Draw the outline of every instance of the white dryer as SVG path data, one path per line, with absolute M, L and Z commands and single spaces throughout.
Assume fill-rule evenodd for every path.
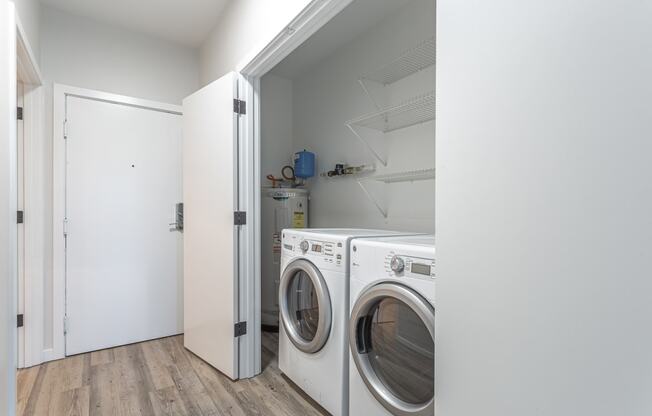
M 401 234 L 389 231 L 352 229 L 285 229 L 282 238 L 281 278 L 279 288 L 279 304 L 281 324 L 279 330 L 279 367 L 281 371 L 333 416 L 348 415 L 348 350 L 347 334 L 349 295 L 349 256 L 350 242 L 359 238 Z
M 434 236 L 410 236 L 357 240 L 352 243 L 351 252 L 349 345 L 350 349 L 349 388 L 350 404 L 349 411 L 350 415 L 369 415 L 434 416 L 434 307 L 435 285 L 434 259 L 435 253 Z

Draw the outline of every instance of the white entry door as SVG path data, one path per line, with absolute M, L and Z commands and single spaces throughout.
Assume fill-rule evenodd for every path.
M 234 112 L 234 98 L 236 94 L 236 74 L 230 73 L 183 100 L 183 177 L 184 199 L 184 346 L 232 379 L 238 379 L 238 342 L 234 329 L 238 316 L 237 301 L 238 293 L 236 264 L 238 231 L 234 223 L 234 212 L 237 208 L 237 177 L 238 163 L 237 130 L 238 117 Z
M 175 222 L 175 204 L 182 201 L 181 174 L 182 120 L 180 115 L 139 107 L 79 97 L 66 96 L 66 157 L 67 161 L 66 178 L 66 356 L 181 333 L 183 320 L 182 291 L 182 236 L 169 225 Z

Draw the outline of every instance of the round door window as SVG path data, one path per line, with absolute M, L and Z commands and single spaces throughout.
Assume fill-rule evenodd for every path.
M 297 329 L 297 332 L 301 338 L 307 341 L 312 341 L 316 335 L 319 323 L 319 307 L 318 294 L 309 275 L 305 271 L 301 270 L 296 273 L 291 279 L 288 289 L 287 297 L 288 307 L 291 314 L 292 325 Z
M 434 410 L 434 310 L 428 302 L 409 288 L 395 284 L 384 283 L 373 287 L 362 295 L 354 306 L 351 317 L 351 347 L 354 359 L 361 376 L 370 390 L 389 411 L 396 415 L 415 414 L 431 414 Z
M 328 339 L 331 323 L 331 305 L 326 284 L 319 270 L 311 263 L 305 260 L 296 260 L 287 266 L 281 278 L 279 300 L 281 315 L 281 320 L 288 337 L 294 345 L 302 351 L 312 353 L 319 351 Z

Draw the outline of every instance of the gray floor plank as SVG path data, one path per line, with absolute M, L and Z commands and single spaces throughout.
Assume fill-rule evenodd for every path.
M 234 382 L 184 348 L 182 336 L 171 337 L 79 355 L 20 371 L 18 376 L 19 416 L 110 415 L 134 415 L 147 416 L 170 415 L 209 416 L 227 415 L 240 416 L 267 415 L 324 415 L 324 411 L 294 387 L 279 371 L 277 361 L 278 334 L 263 333 L 262 342 L 263 373 L 256 378 Z

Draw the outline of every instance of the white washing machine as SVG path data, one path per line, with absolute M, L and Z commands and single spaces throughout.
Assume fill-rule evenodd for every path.
M 349 414 L 354 415 L 369 415 L 434 416 L 434 339 L 435 253 L 434 236 L 409 236 L 358 240 L 353 241 L 351 249 L 349 346 L 349 391 L 350 401 Z
M 350 229 L 288 229 L 283 231 L 282 242 L 281 275 L 279 291 L 280 327 L 279 332 L 279 367 L 281 371 L 333 416 L 348 415 L 348 347 L 347 334 L 349 295 L 349 254 L 350 242 L 365 237 L 402 234 L 389 231 Z

